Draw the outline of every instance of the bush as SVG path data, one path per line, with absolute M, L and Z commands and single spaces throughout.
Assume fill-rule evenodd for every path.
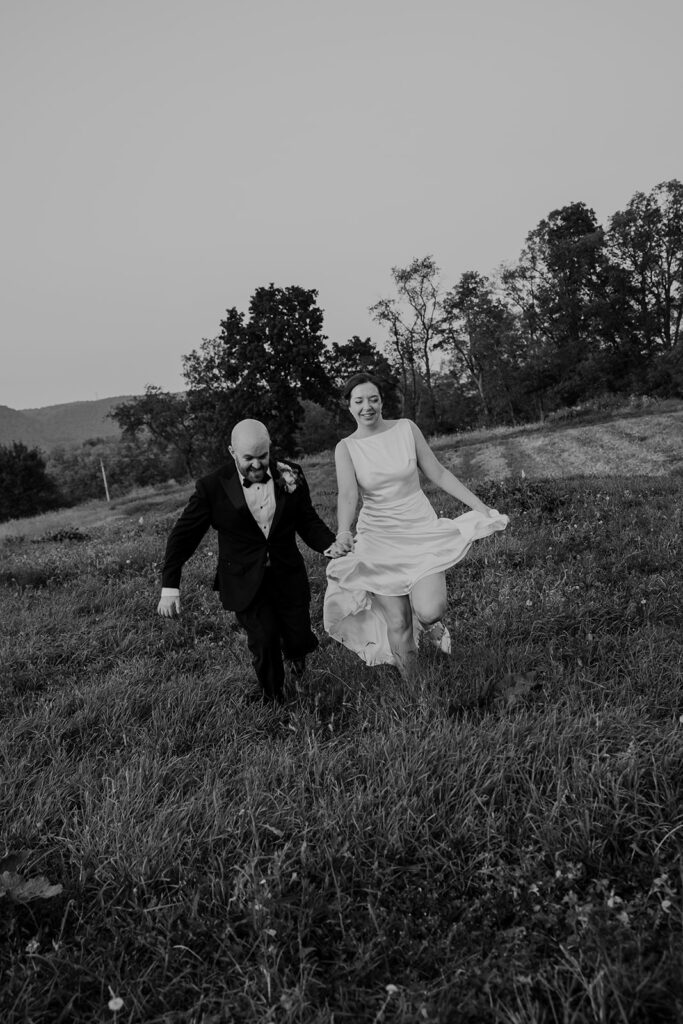
M 46 472 L 46 464 L 41 451 L 37 448 L 29 449 L 24 443 L 14 442 L 10 445 L 0 445 L 0 522 L 38 514 L 60 506 L 62 502 L 58 489 Z

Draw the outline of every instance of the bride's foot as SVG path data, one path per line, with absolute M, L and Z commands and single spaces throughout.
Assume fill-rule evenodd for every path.
M 431 645 L 446 654 L 451 654 L 451 639 L 448 629 L 440 619 L 429 627 L 424 629 L 425 636 Z

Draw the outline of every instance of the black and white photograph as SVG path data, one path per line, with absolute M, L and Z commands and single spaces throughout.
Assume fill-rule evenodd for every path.
M 5 1024 L 681 1024 L 683 1015 L 683 4 L 676 0 L 5 0 L 0 4 L 0 1020 Z

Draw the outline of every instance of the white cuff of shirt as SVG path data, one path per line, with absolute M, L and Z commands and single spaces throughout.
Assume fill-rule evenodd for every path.
M 175 588 L 168 588 L 162 587 L 161 597 L 177 597 L 180 593 L 179 589 Z

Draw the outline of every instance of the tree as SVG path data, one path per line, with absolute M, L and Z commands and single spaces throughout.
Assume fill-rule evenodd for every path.
M 403 402 L 402 412 L 415 419 L 421 419 L 421 379 L 425 385 L 429 410 L 433 426 L 437 425 L 438 417 L 432 384 L 432 351 L 438 336 L 438 327 L 441 315 L 440 302 L 439 270 L 432 256 L 414 259 L 406 268 L 392 267 L 392 275 L 398 294 L 398 298 L 382 299 L 369 308 L 374 320 L 388 331 L 387 346 L 392 355 L 398 373 Z
M 125 438 L 134 439 L 150 437 L 160 451 L 173 450 L 181 456 L 186 471 L 189 476 L 195 475 L 204 445 L 203 422 L 186 395 L 169 393 L 149 384 L 142 396 L 118 405 L 108 415 L 117 422 Z
M 433 381 L 433 389 L 437 405 L 441 433 L 450 433 L 464 431 L 477 426 L 481 418 L 481 405 L 476 392 L 467 382 L 461 380 L 452 372 L 442 370 L 434 374 Z
M 603 230 L 597 223 L 594 212 L 579 201 L 553 211 L 529 234 L 517 265 L 503 271 L 502 280 L 508 302 L 516 311 L 525 346 L 529 393 L 535 397 L 538 412 L 542 414 L 546 401 L 553 405 L 573 403 L 585 394 L 595 382 L 595 370 L 602 342 L 602 317 L 607 296 L 607 266 Z
M 256 290 L 250 301 L 248 319 L 233 306 L 220 323 L 221 333 L 215 339 L 205 339 L 199 349 L 183 357 L 184 375 L 188 385 L 188 402 L 195 415 L 202 419 L 204 436 L 211 439 L 215 455 L 224 454 L 233 423 L 247 416 L 265 421 L 277 446 L 284 452 L 292 452 L 296 445 L 296 432 L 303 415 L 302 399 L 324 403 L 330 401 L 333 391 L 323 367 L 326 340 L 323 332 L 323 312 L 317 305 L 317 291 L 294 286 L 280 288 L 272 284 Z
M 337 395 L 349 377 L 358 372 L 367 372 L 376 377 L 382 384 L 383 406 L 386 415 L 391 417 L 398 414 L 401 406 L 396 375 L 388 359 L 372 342 L 370 338 L 361 339 L 357 334 L 344 343 L 334 343 L 327 349 L 323 362 L 323 368 Z M 342 422 L 337 414 L 337 423 Z M 342 408 L 337 404 L 337 412 Z
M 439 339 L 435 347 L 449 353 L 452 372 L 457 380 L 466 378 L 476 389 L 485 418 L 489 423 L 505 414 L 515 423 L 517 411 L 515 397 L 518 385 L 520 351 L 514 318 L 510 310 L 495 292 L 493 284 L 489 278 L 474 271 L 463 272 L 453 289 L 446 293 L 442 301 L 443 316 L 439 328 Z
M 610 220 L 607 236 L 608 249 L 614 264 L 627 275 L 630 282 L 627 298 L 633 310 L 633 318 L 639 343 L 641 360 L 651 365 L 659 358 L 670 368 L 680 364 L 683 326 L 683 184 L 676 179 L 656 185 L 649 194 L 637 192 L 628 203 L 625 210 L 616 212 Z
M 26 517 L 42 513 L 59 506 L 62 502 L 53 480 L 47 475 L 45 459 L 38 448 L 28 448 L 24 443 L 14 442 L 10 445 L 0 445 L 0 521 Z
M 369 337 L 362 339 L 357 334 L 343 343 L 334 342 L 327 348 L 323 360 L 325 373 L 336 389 L 340 389 L 348 378 L 356 372 L 368 372 L 383 380 L 394 382 L 395 378 L 391 366 L 384 354 L 378 350 Z

